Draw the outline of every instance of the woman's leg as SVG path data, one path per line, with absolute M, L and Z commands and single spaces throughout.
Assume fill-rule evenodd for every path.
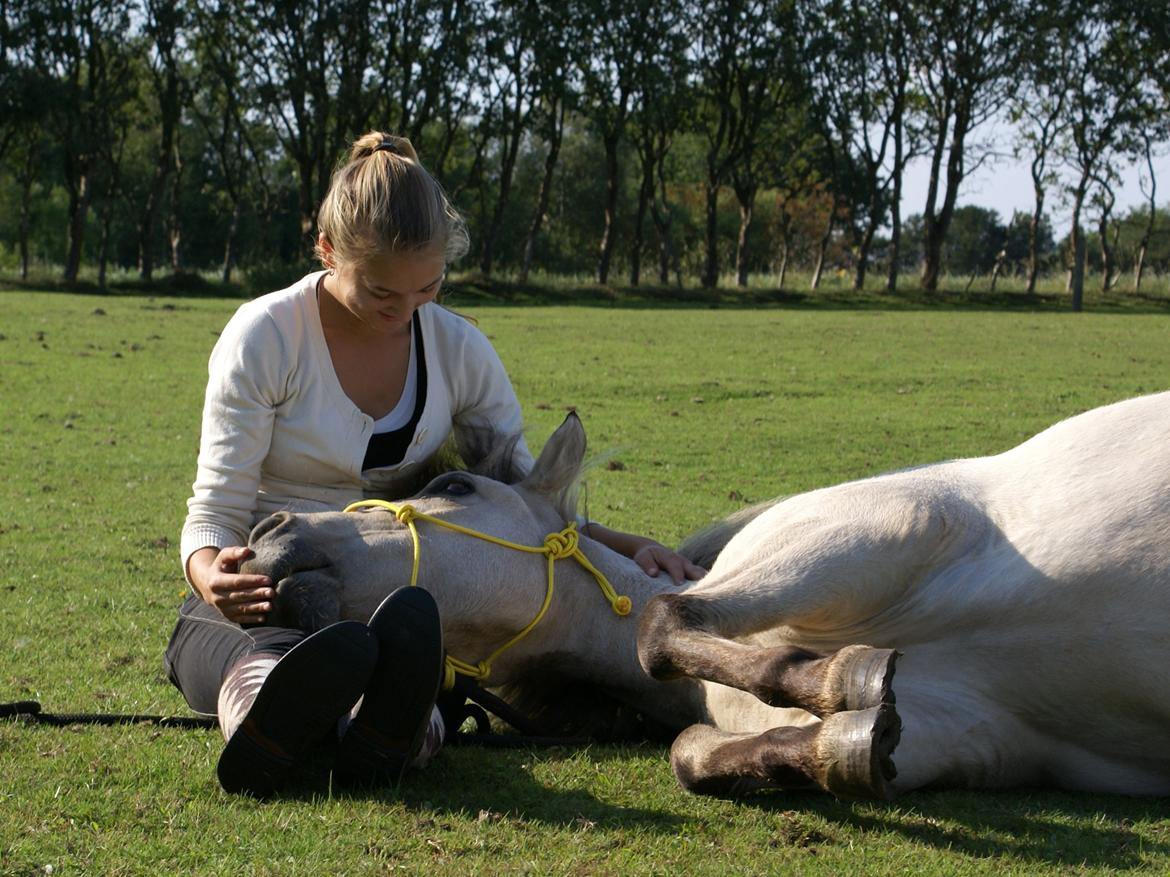
M 164 658 L 169 679 L 180 691 L 194 712 L 205 715 L 217 715 L 222 685 L 234 666 L 243 658 L 254 653 L 262 653 L 273 661 L 286 653 L 307 636 L 299 629 L 264 626 L 243 627 L 226 619 L 219 611 L 190 594 L 182 606 Z
M 195 711 L 218 716 L 226 744 L 216 770 L 222 786 L 229 792 L 247 792 L 261 798 L 277 790 L 293 766 L 302 760 L 311 747 L 336 729 L 339 718 L 347 713 L 365 690 L 377 659 L 377 639 L 367 627 L 357 622 L 340 622 L 308 636 L 299 630 L 263 626 L 246 628 L 225 620 L 217 610 L 192 597 L 183 606 L 165 657 L 168 674 Z
M 444 733 L 443 720 L 434 705 L 443 674 L 444 653 L 438 609 L 432 596 L 422 588 L 402 587 L 386 598 L 369 620 L 369 627 L 378 640 L 378 660 L 360 705 L 341 742 L 335 767 L 340 778 L 350 782 L 398 782 L 408 767 L 425 765 L 441 746 Z

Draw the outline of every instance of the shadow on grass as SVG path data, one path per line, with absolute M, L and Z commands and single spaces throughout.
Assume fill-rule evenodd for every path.
M 908 841 L 977 858 L 1009 857 L 1017 860 L 1060 867 L 1087 867 L 1126 870 L 1149 865 L 1148 857 L 1170 857 L 1170 843 L 1146 839 L 1132 826 L 1165 819 L 1170 813 L 1170 806 L 1160 800 L 1053 792 L 938 791 L 910 793 L 891 805 L 849 803 L 814 793 L 762 793 L 740 802 L 745 806 L 818 817 L 843 828 L 898 835 Z
M 710 289 L 655 286 L 621 287 L 566 283 L 539 284 L 510 282 L 471 274 L 449 280 L 444 287 L 444 302 L 454 308 L 568 306 L 625 309 L 763 309 L 915 311 L 926 310 L 1042 312 L 1071 312 L 1068 294 L 1040 293 L 1031 295 L 1010 291 L 991 292 L 953 288 L 928 292 L 907 282 L 897 294 L 829 288 L 813 291 L 773 288 L 745 289 Z M 102 289 L 95 282 L 81 281 L 71 284 L 40 278 L 27 282 L 0 277 L 0 290 L 89 295 L 99 298 L 146 296 L 244 300 L 258 293 L 240 284 L 210 281 L 197 274 L 175 274 L 152 281 L 119 280 Z M 1084 308 L 1088 312 L 1151 314 L 1170 314 L 1170 297 L 1144 292 L 1086 290 Z M 294 281 L 296 272 L 290 269 L 288 282 Z
M 399 802 L 412 809 L 462 816 L 478 813 L 485 822 L 508 818 L 546 827 L 575 828 L 585 824 L 609 827 L 626 827 L 667 835 L 676 834 L 689 819 L 685 816 L 665 810 L 620 806 L 601 800 L 589 792 L 572 786 L 552 787 L 539 781 L 532 773 L 536 763 L 576 758 L 581 749 L 574 747 L 554 747 L 537 750 L 515 749 L 490 749 L 468 746 L 445 748 L 426 769 L 409 771 L 399 788 L 372 786 L 329 790 L 327 767 L 329 756 L 323 752 L 316 763 L 288 783 L 280 798 L 299 800 L 319 799 L 328 793 L 338 800 Z M 621 760 L 629 753 L 599 748 L 587 764 L 609 758 Z
M 988 292 L 947 289 L 931 292 L 909 285 L 893 296 L 871 291 L 859 292 L 843 289 L 800 291 L 789 289 L 709 289 L 643 286 L 637 288 L 582 285 L 567 286 L 522 284 L 469 276 L 446 283 L 444 300 L 453 307 L 510 306 L 514 307 L 559 305 L 585 307 L 640 309 L 672 308 L 711 309 L 904 310 L 1040 311 L 1071 312 L 1069 296 L 1063 294 L 1006 292 Z M 1170 298 L 1153 294 L 1124 292 L 1096 293 L 1086 291 L 1085 310 L 1095 312 L 1170 313 Z

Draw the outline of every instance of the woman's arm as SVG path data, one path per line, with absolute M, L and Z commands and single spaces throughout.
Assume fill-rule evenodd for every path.
M 238 575 L 238 566 L 250 553 L 244 546 L 256 506 L 261 467 L 271 445 L 283 343 L 273 324 L 262 314 L 239 312 L 224 330 L 210 357 L 197 472 L 182 534 L 181 549 L 184 572 L 196 593 L 230 620 L 261 622 L 272 606 L 267 602 L 273 597 L 267 577 Z
M 676 584 L 682 584 L 684 580 L 698 580 L 708 572 L 676 552 L 649 538 L 614 530 L 591 521 L 585 524 L 583 533 L 615 551 L 631 558 L 650 576 L 657 576 L 660 570 L 665 570 Z
M 207 547 L 196 550 L 187 560 L 187 576 L 197 594 L 207 603 L 215 607 L 231 622 L 258 624 L 264 623 L 276 593 L 268 576 L 238 574 L 239 564 L 252 555 L 251 549 L 243 546 L 232 546 L 222 549 Z

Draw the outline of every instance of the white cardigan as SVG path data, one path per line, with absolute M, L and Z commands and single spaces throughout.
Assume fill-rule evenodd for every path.
M 414 467 L 429 460 L 453 431 L 463 453 L 474 451 L 470 441 L 476 430 L 519 436 L 522 426 L 520 406 L 502 363 L 487 338 L 472 323 L 431 302 L 419 308 L 427 377 L 426 404 L 405 458 L 397 465 L 363 472 L 361 468 L 374 422 L 345 395 L 333 367 L 315 298 L 320 272 L 314 272 L 290 287 L 242 304 L 225 328 L 211 353 L 197 472 L 179 547 L 184 571 L 190 555 L 201 548 L 246 545 L 249 531 L 260 519 L 277 510 L 306 511 L 336 510 L 369 495 L 394 497 Z M 521 438 L 516 463 L 530 469 L 532 456 Z

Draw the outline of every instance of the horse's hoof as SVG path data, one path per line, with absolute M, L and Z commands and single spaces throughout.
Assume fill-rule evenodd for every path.
M 890 782 L 897 776 L 892 754 L 900 739 L 901 721 L 892 704 L 882 704 L 868 709 L 837 713 L 823 720 L 817 738 L 818 760 L 822 767 L 821 785 L 825 790 L 842 799 L 889 800 L 894 796 Z
M 894 704 L 896 700 L 892 686 L 898 652 L 891 649 L 879 649 L 866 646 L 852 646 L 842 649 L 834 660 L 837 665 L 835 675 L 841 682 L 843 711 L 866 710 L 884 704 Z

